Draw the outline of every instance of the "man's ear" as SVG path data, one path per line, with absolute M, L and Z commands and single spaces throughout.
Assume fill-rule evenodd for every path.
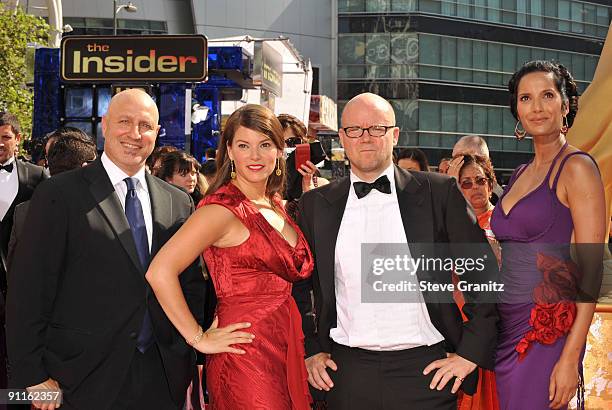
M 22 136 L 22 134 L 21 133 L 17 133 L 15 136 L 15 139 L 18 145 L 20 143 Z
M 396 146 L 398 142 L 400 133 L 400 131 L 399 127 L 394 127 L 393 130 L 393 146 Z
M 108 124 L 107 125 L 108 120 L 107 115 L 104 115 L 101 119 L 102 135 L 104 139 L 105 137 L 106 131 Z

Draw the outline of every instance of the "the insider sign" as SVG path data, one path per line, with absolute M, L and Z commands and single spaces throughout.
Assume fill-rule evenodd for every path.
M 64 82 L 105 82 L 128 81 L 168 82 L 184 81 L 189 82 L 205 81 L 207 75 L 207 39 L 201 35 L 153 35 L 151 36 L 73 36 L 63 37 L 61 45 L 61 77 Z

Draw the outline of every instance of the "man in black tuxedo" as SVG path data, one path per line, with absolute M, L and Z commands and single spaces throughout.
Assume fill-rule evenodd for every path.
M 329 410 L 456 409 L 455 392 L 460 388 L 470 395 L 475 391 L 478 378 L 477 366 L 492 368 L 496 336 L 497 313 L 494 303 L 478 303 L 479 295 L 473 292 L 465 294 L 466 302 L 463 311 L 470 320 L 464 323 L 459 310 L 450 297 L 427 292 L 413 295 L 426 303 L 366 303 L 362 300 L 361 259 L 362 243 L 407 243 L 411 254 L 418 258 L 415 246 L 424 243 L 446 243 L 455 257 L 474 256 L 485 251 L 486 273 L 497 273 L 495 258 L 487 246 L 463 247 L 468 250 L 475 248 L 474 255 L 455 255 L 460 243 L 486 244 L 486 239 L 453 179 L 439 174 L 404 171 L 392 164 L 392 150 L 399 137 L 392 106 L 380 97 L 369 93 L 356 96 L 344 107 L 340 140 L 351 163 L 351 175 L 304 194 L 300 201 L 299 221 L 315 258 L 315 269 L 310 280 L 294 285 L 294 296 L 303 315 L 303 326 L 306 339 L 306 364 L 311 386 L 325 392 Z M 451 283 L 451 272 L 440 271 L 434 276 L 420 270 L 415 273 L 420 280 L 425 277 L 436 278 L 442 283 Z M 461 279 L 481 283 L 486 281 L 483 273 L 466 272 Z M 314 298 L 314 323 L 312 318 L 311 291 Z
M 144 278 L 149 262 L 159 249 L 179 228 L 193 210 L 193 203 L 187 194 L 145 172 L 145 160 L 152 152 L 159 127 L 157 107 L 149 95 L 141 90 L 131 89 L 115 95 L 102 122 L 105 145 L 102 157 L 86 167 L 63 173 L 41 184 L 30 202 L 27 227 L 17 247 L 9 276 L 10 288 L 7 303 L 7 338 L 11 372 L 10 385 L 17 388 L 62 390 L 63 395 L 62 409 L 181 409 L 195 362 L 195 354 L 170 323 Z M 181 284 L 191 310 L 199 318 L 203 309 L 203 275 L 195 262 L 181 276 Z
M 17 205 L 30 199 L 37 185 L 48 176 L 43 168 L 17 159 L 15 154 L 21 138 L 21 129 L 20 124 L 16 116 L 8 112 L 0 112 L 0 253 L 0 381 L 0 389 L 6 388 L 6 361 L 4 327 L 4 304 L 7 288 L 6 274 L 7 270 L 7 259 L 8 245 L 12 229 L 14 212 Z
M 21 130 L 19 122 L 16 116 L 8 112 L 0 112 L 0 219 L 1 223 L 0 234 L 2 263 L 0 265 L 0 288 L 3 294 L 6 295 L 6 266 L 7 248 L 11 233 L 14 210 L 17 205 L 30 199 L 37 185 L 48 177 L 48 173 L 41 167 L 16 159 L 15 153 L 21 139 Z

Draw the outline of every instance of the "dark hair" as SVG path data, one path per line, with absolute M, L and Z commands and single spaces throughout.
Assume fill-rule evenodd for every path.
M 277 117 L 283 129 L 283 131 L 287 129 L 291 129 L 295 137 L 299 137 L 302 141 L 306 141 L 308 139 L 307 130 L 306 126 L 299 119 L 292 115 L 288 114 L 281 114 Z
M 463 164 L 459 171 L 459 180 L 461 177 L 461 173 L 467 166 L 472 165 L 480 166 L 489 182 L 490 190 L 497 183 L 496 178 L 494 170 L 492 163 L 490 159 L 486 157 L 478 155 L 468 155 L 462 155 L 464 163 Z
M 207 148 L 205 151 L 205 157 L 210 159 L 210 158 L 214 159 L 216 155 L 216 149 L 211 147 L 212 148 Z
M 164 146 L 155 148 L 151 155 L 147 159 L 146 164 L 149 168 L 152 175 L 159 176 L 159 167 L 155 167 L 156 164 L 161 157 L 170 152 L 179 151 L 176 147 L 168 145 L 170 146 Z
M 208 189 L 207 194 L 213 193 L 231 180 L 230 159 L 228 153 L 228 148 L 232 143 L 237 130 L 241 127 L 247 128 L 263 134 L 270 138 L 270 139 L 277 149 L 282 151 L 284 147 L 283 129 L 279 121 L 271 110 L 262 106 L 255 104 L 248 104 L 239 108 L 231 114 L 226 123 L 218 146 L 216 159 L 217 167 L 217 175 L 215 179 Z M 273 197 L 278 194 L 282 196 L 286 179 L 286 164 L 284 158 L 281 157 L 278 162 L 281 173 L 279 177 L 274 171 L 268 178 L 266 186 L 266 194 L 270 200 L 271 204 L 274 205 Z
M 514 73 L 508 84 L 508 89 L 510 93 L 510 108 L 515 119 L 519 120 L 517 111 L 518 87 L 521 79 L 527 74 L 536 72 L 553 73 L 555 85 L 562 98 L 563 102 L 570 109 L 566 117 L 568 128 L 572 126 L 573 122 L 578 110 L 578 103 L 579 95 L 577 90 L 577 86 L 570 72 L 562 65 L 554 62 L 543 60 L 536 60 L 524 64 L 518 71 Z
M 53 139 L 54 141 L 49 150 L 47 158 L 50 175 L 56 175 L 63 172 L 79 168 L 86 162 L 90 162 L 96 159 L 97 155 L 96 145 L 91 137 L 81 130 L 73 127 L 62 127 L 48 135 L 48 139 Z
M 0 126 L 10 125 L 13 133 L 16 135 L 21 133 L 21 129 L 19 121 L 17 117 L 13 114 L 7 111 L 4 111 L 0 112 Z
M 194 170 L 197 172 L 200 170 L 200 165 L 194 157 L 182 151 L 177 150 L 175 151 L 168 152 L 161 157 L 161 165 L 156 176 L 168 182 L 176 173 L 184 175 Z
M 205 176 L 210 177 L 214 177 L 217 171 L 216 161 L 207 161 L 202 164 L 202 165 L 200 169 L 200 173 L 201 173 Z
M 419 165 L 421 171 L 429 171 L 429 166 L 427 158 L 425 153 L 421 150 L 417 148 L 405 148 L 400 150 L 397 156 L 397 162 L 399 165 L 399 161 L 403 159 L 408 159 L 416 161 Z

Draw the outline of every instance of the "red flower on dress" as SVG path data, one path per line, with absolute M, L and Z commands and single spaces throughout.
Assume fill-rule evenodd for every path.
M 543 344 L 552 344 L 560 337 L 569 332 L 576 316 L 576 305 L 574 301 L 577 293 L 577 283 L 578 273 L 576 265 L 571 261 L 564 261 L 539 253 L 537 257 L 537 267 L 543 274 L 543 281 L 534 289 L 533 294 L 535 305 L 531 310 L 529 322 L 531 328 L 518 343 L 515 348 L 519 355 L 519 360 L 523 359 L 534 341 Z

